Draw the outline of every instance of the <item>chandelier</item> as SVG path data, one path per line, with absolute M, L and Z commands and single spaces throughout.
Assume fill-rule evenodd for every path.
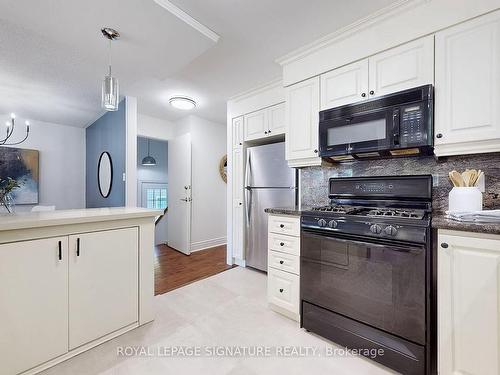
M 30 127 L 29 129 L 30 124 L 29 121 L 25 121 L 26 131 L 25 137 L 21 140 L 16 142 L 8 142 L 9 140 L 12 136 L 13 135 L 16 123 L 16 115 L 12 112 L 10 116 L 11 117 L 10 121 L 5 122 L 6 128 L 6 134 L 5 138 L 1 139 L 0 137 L 0 146 L 8 145 L 12 146 L 13 145 L 18 145 L 26 141 L 29 135 Z

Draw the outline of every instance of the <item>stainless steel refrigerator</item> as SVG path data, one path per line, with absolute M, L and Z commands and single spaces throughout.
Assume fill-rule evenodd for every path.
M 246 265 L 260 270 L 267 271 L 268 234 L 267 215 L 263 209 L 274 207 L 292 207 L 296 205 L 297 185 L 296 169 L 288 167 L 285 157 L 285 144 L 282 142 L 247 148 L 247 159 L 245 173 L 245 197 L 246 219 L 246 249 L 245 253 Z

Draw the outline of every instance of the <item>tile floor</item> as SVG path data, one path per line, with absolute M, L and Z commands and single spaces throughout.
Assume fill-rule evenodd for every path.
M 332 347 L 331 343 L 299 328 L 297 323 L 269 310 L 266 301 L 266 276 L 260 272 L 238 267 L 162 295 L 155 297 L 157 314 L 154 322 L 119 337 L 43 372 L 42 375 L 97 375 L 202 374 L 232 375 L 273 374 L 324 374 L 347 375 L 357 374 L 370 375 L 394 374 L 390 371 L 364 358 L 348 356 L 327 356 L 288 357 L 275 355 L 277 348 L 290 347 L 314 348 L 323 354 L 327 347 Z M 224 357 L 216 356 L 182 357 L 180 351 L 176 357 L 167 357 L 167 351 L 173 348 L 197 349 L 204 353 L 215 346 L 236 347 L 241 350 L 258 347 L 271 352 L 271 357 Z M 130 351 L 129 347 L 140 348 L 149 351 L 144 355 L 126 357 L 117 355 L 119 346 Z

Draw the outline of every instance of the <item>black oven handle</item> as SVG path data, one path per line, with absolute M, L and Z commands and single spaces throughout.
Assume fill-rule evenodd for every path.
M 407 252 L 424 249 L 426 245 L 420 244 L 405 244 L 386 241 L 379 241 L 371 239 L 361 239 L 357 237 L 339 236 L 323 233 L 325 232 L 320 233 L 313 231 L 302 229 L 302 232 L 307 235 L 312 235 L 318 237 L 329 239 L 344 243 L 352 243 L 362 245 L 368 244 L 373 247 L 384 248 L 390 247 L 391 250 L 403 252 Z

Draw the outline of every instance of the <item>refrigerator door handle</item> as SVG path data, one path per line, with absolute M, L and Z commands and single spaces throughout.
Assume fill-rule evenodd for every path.
M 251 167 L 251 150 L 247 150 L 247 154 L 245 170 L 245 182 L 244 180 L 245 187 L 250 187 Z
M 245 209 L 247 222 L 247 226 L 249 226 L 250 225 L 251 213 L 252 193 L 250 187 L 251 164 L 251 151 L 247 149 L 247 154 L 245 172 Z

